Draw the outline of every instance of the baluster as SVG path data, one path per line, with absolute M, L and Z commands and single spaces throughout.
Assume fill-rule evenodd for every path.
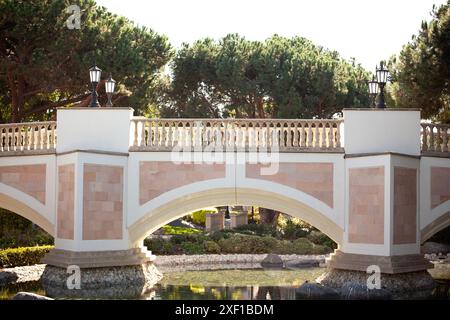
M 319 122 L 314 122 L 315 129 L 314 133 L 313 146 L 314 148 L 318 148 L 319 146 Z
M 35 148 L 35 134 L 34 130 L 35 131 L 33 126 L 32 125 L 28 128 L 30 128 L 30 141 L 29 150 L 34 150 Z
M 336 148 L 340 148 L 341 146 L 340 138 L 341 140 L 340 133 L 341 121 L 337 122 L 336 123 L 335 140 L 335 146 Z
M 135 135 L 137 136 L 134 138 L 138 139 L 139 137 L 139 140 L 136 140 L 135 145 L 137 147 L 143 148 L 146 144 L 146 132 L 145 130 L 146 124 L 149 122 L 145 121 L 141 121 L 140 123 L 140 127 L 138 127 L 138 123 L 139 122 L 135 121 L 136 125 L 135 126 L 135 130 L 137 133 L 139 128 L 140 129 L 139 131 L 140 133 Z
M 307 127 L 306 133 L 307 135 L 306 140 L 307 138 L 307 147 L 310 148 L 312 147 L 312 123 L 310 122 L 306 122 L 305 124 Z
M 153 126 L 154 133 L 154 137 L 153 144 L 152 144 L 155 148 L 159 148 L 160 146 L 160 142 L 159 135 L 160 137 L 159 128 L 160 125 L 159 120 L 157 120 L 153 122 L 154 128 Z
M 422 129 L 422 151 L 427 151 L 428 149 L 427 129 L 427 125 L 422 123 L 421 125 Z
M 429 125 L 430 131 L 429 148 L 427 148 L 431 151 L 435 151 L 434 132 L 434 125 L 430 124 L 432 125 Z
M 283 145 L 288 149 L 292 147 L 291 129 L 291 124 L 290 122 L 286 122 L 285 124 L 286 128 L 286 137 L 285 139 L 283 134 Z
M 133 139 L 132 146 L 134 147 L 138 147 L 138 130 L 139 124 L 143 122 L 141 122 L 137 120 L 133 120 L 133 125 L 134 123 L 133 130 Z
M 48 125 L 44 125 L 42 129 L 43 130 L 42 135 L 42 145 L 44 150 L 48 149 L 47 144 L 47 137 Z
M 442 152 L 447 152 L 449 151 L 448 146 L 448 128 L 445 126 L 443 126 L 443 130 L 442 135 L 443 145 Z
M 253 146 L 255 151 L 257 151 L 259 147 L 259 135 L 261 122 L 258 122 L 254 124 L 253 129 Z

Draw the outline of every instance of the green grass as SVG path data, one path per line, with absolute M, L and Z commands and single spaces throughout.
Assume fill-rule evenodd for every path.
M 202 231 L 197 229 L 191 228 L 180 227 L 176 227 L 168 225 L 164 225 L 166 226 L 163 226 L 164 234 L 169 235 L 173 235 L 192 234 L 201 233 Z

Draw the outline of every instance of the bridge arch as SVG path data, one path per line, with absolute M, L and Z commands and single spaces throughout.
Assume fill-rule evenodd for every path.
M 326 234 L 340 246 L 342 242 L 344 230 L 339 225 L 317 209 L 310 206 L 301 201 L 277 193 L 259 189 L 249 188 L 215 188 L 217 189 L 204 190 L 183 195 L 149 211 L 138 220 L 128 227 L 128 231 L 130 240 L 134 246 L 140 246 L 145 237 L 169 222 L 182 217 L 188 213 L 202 208 L 214 206 L 223 206 L 232 204 L 237 205 L 252 205 L 276 210 L 300 219 L 316 227 Z
M 450 226 L 450 210 L 440 216 L 421 230 L 421 243 L 424 243 L 434 235 L 444 229 Z M 448 201 L 449 206 L 450 205 L 450 201 Z
M 45 206 L 35 199 L 24 193 L 14 188 L 12 188 L 1 183 L 0 184 L 0 208 L 3 208 L 19 215 L 29 220 L 44 230 L 52 236 L 55 236 L 55 231 L 54 224 L 42 213 L 46 211 Z

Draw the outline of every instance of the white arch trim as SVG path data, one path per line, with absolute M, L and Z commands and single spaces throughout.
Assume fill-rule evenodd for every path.
M 0 207 L 6 209 L 19 215 L 31 221 L 40 227 L 54 237 L 55 229 L 54 224 L 47 219 L 43 214 L 39 213 L 39 211 L 27 205 L 23 202 L 13 197 L 9 196 L 4 193 L 0 193 Z
M 203 208 L 213 206 L 222 206 L 231 204 L 248 205 L 253 205 L 268 208 L 282 212 L 301 219 L 316 227 L 326 234 L 340 245 L 343 238 L 343 229 L 323 213 L 300 201 L 280 194 L 259 189 L 245 188 L 216 188 L 183 195 L 159 206 L 151 210 L 145 214 L 128 228 L 129 238 L 133 245 L 137 247 L 141 245 L 141 241 L 148 235 L 167 223 L 183 216 L 192 211 Z
M 441 215 L 436 219 L 421 230 L 421 243 L 423 243 L 430 238 L 435 234 L 449 226 L 450 226 L 450 208 L 447 212 Z

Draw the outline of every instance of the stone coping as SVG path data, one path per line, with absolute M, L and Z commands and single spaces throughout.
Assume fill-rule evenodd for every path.
M 109 151 L 97 150 L 93 150 L 85 149 L 87 150 L 81 149 L 76 149 L 74 150 L 66 151 L 58 153 L 56 154 L 59 155 L 65 155 L 73 153 L 89 153 L 106 155 L 121 156 L 129 157 L 129 153 L 117 152 Z
M 337 249 L 327 260 L 327 265 L 334 269 L 338 269 L 358 271 L 366 271 L 368 266 L 373 265 L 379 266 L 381 273 L 392 274 L 413 272 L 426 270 L 434 267 L 433 264 L 426 260 L 422 254 L 415 254 L 396 256 L 378 256 L 358 254 L 345 253 Z
M 385 107 L 387 108 L 347 108 L 341 109 L 344 111 L 421 111 L 421 109 L 417 108 L 391 108 Z
M 57 110 L 133 110 L 134 112 L 134 109 L 130 107 L 58 107 Z
M 49 149 L 45 150 L 28 150 L 10 151 L 6 151 L 0 152 L 0 157 L 15 156 L 30 156 L 49 155 L 56 154 L 56 150 L 54 149 Z
M 364 157 L 375 156 L 390 155 L 408 157 L 418 159 L 422 158 L 421 157 L 420 155 L 413 155 L 401 153 L 393 152 L 388 152 L 390 151 L 386 152 L 382 152 L 368 153 L 346 154 L 345 154 L 344 158 L 351 158 Z

